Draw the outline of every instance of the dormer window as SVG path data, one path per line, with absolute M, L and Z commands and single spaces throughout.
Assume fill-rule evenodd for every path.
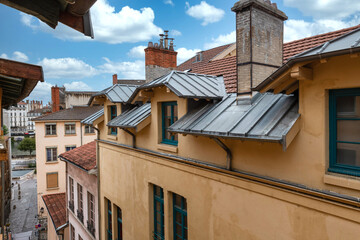
M 162 139 L 161 143 L 176 145 L 178 144 L 178 138 L 177 134 L 172 135 L 168 130 L 169 127 L 178 120 L 178 115 L 177 102 L 166 102 L 162 103 Z
M 203 52 L 198 52 L 195 57 L 195 62 L 201 62 L 203 59 Z

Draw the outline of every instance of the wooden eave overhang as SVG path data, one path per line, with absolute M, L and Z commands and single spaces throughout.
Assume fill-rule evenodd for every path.
M 2 88 L 3 95 L 2 100 L 2 107 L 5 108 L 22 100 L 28 96 L 32 91 L 35 87 L 39 81 L 44 82 L 43 71 L 41 66 L 34 65 L 0 58 L 0 88 Z

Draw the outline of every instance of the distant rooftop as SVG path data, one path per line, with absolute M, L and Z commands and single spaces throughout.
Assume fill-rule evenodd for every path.
M 54 194 L 42 195 L 42 198 L 48 211 L 55 228 L 57 230 L 63 226 L 67 223 L 66 206 L 66 200 L 65 193 L 56 193 L 58 194 Z
M 86 144 L 82 146 L 78 147 L 66 152 L 59 155 L 59 157 L 63 160 L 75 165 L 87 171 L 94 169 L 96 166 L 96 141 L 92 141 L 92 142 Z
M 92 106 L 94 107 L 85 106 L 81 107 L 80 106 L 71 108 L 61 110 L 57 112 L 49 114 L 33 119 L 33 121 L 39 121 L 58 120 L 82 120 L 100 110 L 104 107 L 100 106 Z

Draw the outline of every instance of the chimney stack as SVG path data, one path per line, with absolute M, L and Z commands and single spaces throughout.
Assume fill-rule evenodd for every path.
M 51 88 L 52 107 L 52 111 L 53 113 L 59 111 L 60 109 L 60 88 L 56 85 L 52 87 Z
M 112 78 L 113 76 L 113 85 L 117 84 L 118 82 L 117 74 L 113 74 Z
M 172 70 L 176 69 L 177 65 L 177 54 L 174 50 L 173 38 L 168 38 L 168 31 L 164 31 L 164 34 L 160 34 L 160 39 L 159 43 L 148 42 L 148 46 L 145 50 L 145 60 L 146 82 L 151 81 L 166 74 Z M 170 39 L 170 44 L 168 43 Z
M 252 93 L 251 89 L 255 87 L 278 68 L 282 65 L 283 51 L 283 21 L 288 18 L 282 11 L 278 10 L 276 5 L 269 0 L 240 0 L 230 9 L 236 13 L 236 46 L 237 68 L 237 91 L 239 95 L 248 94 Z

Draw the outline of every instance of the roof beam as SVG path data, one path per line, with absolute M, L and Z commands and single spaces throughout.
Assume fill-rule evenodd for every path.
M 313 80 L 313 71 L 312 69 L 300 66 L 294 66 L 291 70 L 291 77 L 300 80 Z
M 42 68 L 41 66 L 33 65 L 14 61 L 0 58 L 0 74 L 3 75 L 17 78 L 21 78 L 25 79 L 34 80 L 38 81 L 39 80 L 43 82 L 44 80 Z

